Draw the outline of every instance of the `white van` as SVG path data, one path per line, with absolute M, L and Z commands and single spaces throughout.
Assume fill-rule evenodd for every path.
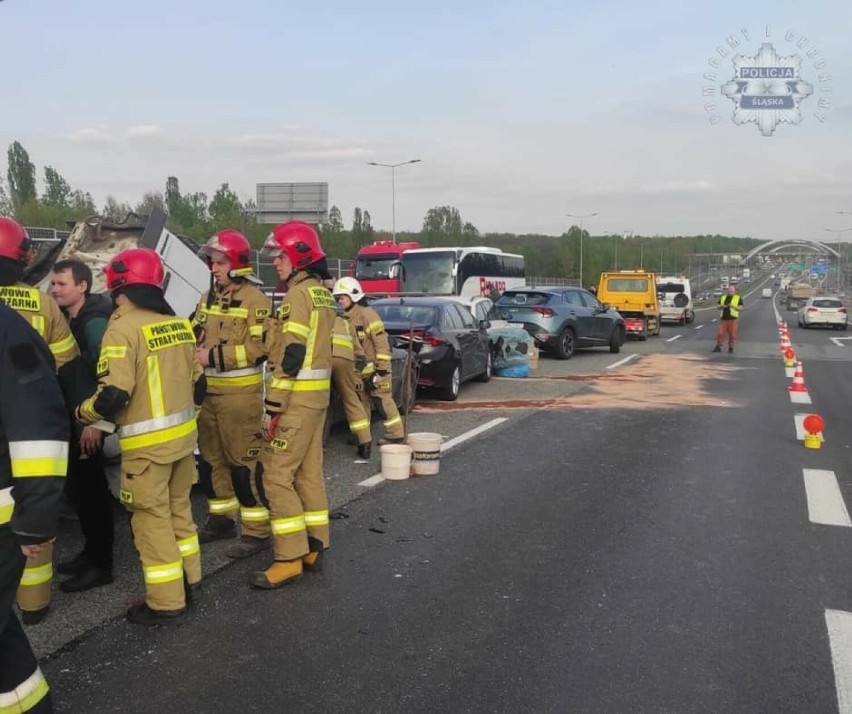
M 682 325 L 692 323 L 695 317 L 692 293 L 689 279 L 679 276 L 657 277 L 657 287 L 661 308 L 661 322 L 675 322 Z

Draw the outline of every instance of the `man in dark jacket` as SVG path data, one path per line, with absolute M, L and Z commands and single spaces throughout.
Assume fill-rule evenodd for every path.
M 61 582 L 60 587 L 64 592 L 79 592 L 112 583 L 114 530 L 113 521 L 113 503 L 104 469 L 103 448 L 104 433 L 91 426 L 82 426 L 73 421 L 67 491 L 76 509 L 85 541 L 83 550 L 72 559 L 57 565 L 59 574 L 73 576 Z M 61 382 L 71 417 L 76 406 L 97 389 L 97 366 L 102 340 L 112 309 L 112 302 L 105 294 L 91 294 L 92 272 L 86 264 L 78 260 L 61 260 L 54 265 L 50 292 L 65 314 L 82 355 L 69 375 L 63 375 Z
M 21 316 L 7 306 L 0 304 L 0 704 L 5 711 L 53 712 L 48 686 L 13 607 L 16 593 L 27 559 L 38 555 L 54 540 L 60 498 L 67 466 L 69 422 L 55 373 L 55 362 L 46 344 Z

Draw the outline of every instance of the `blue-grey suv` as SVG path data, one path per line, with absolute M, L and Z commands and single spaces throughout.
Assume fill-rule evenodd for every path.
M 521 323 L 540 348 L 553 352 L 558 359 L 569 360 L 577 348 L 594 347 L 609 347 L 610 353 L 618 353 L 626 338 L 624 320 L 616 310 L 603 304 L 587 290 L 576 287 L 531 287 L 520 289 L 506 290 L 495 305 L 504 318 L 515 323 Z

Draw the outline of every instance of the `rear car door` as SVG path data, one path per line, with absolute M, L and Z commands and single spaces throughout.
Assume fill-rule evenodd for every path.
M 589 311 L 589 318 L 593 324 L 592 332 L 593 338 L 596 344 L 602 344 L 609 343 L 612 330 L 613 322 L 609 313 L 603 309 L 603 306 L 595 296 L 586 291 L 581 291 L 580 296 L 585 306 Z
M 585 305 L 580 290 L 563 290 L 562 295 L 563 308 L 569 319 L 573 323 L 578 345 L 596 343 L 595 330 L 595 322 L 592 310 Z

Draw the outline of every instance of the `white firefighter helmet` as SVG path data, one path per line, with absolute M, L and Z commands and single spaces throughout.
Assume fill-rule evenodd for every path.
M 344 277 L 337 280 L 333 288 L 332 292 L 334 296 L 346 295 L 354 302 L 359 302 L 364 296 L 363 290 L 358 280 L 352 277 Z

